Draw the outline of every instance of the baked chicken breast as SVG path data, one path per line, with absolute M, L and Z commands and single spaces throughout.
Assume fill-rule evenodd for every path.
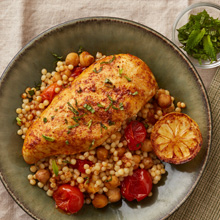
M 137 114 L 140 109 L 155 95 L 157 88 L 157 83 L 149 67 L 139 58 L 129 54 L 120 54 L 108 56 L 94 63 L 82 72 L 82 74 L 73 81 L 71 85 L 64 89 L 58 94 L 54 98 L 50 105 L 44 110 L 39 118 L 35 120 L 28 130 L 25 138 L 22 151 L 24 159 L 28 164 L 32 164 L 43 158 L 54 155 L 64 154 L 68 155 L 87 151 L 95 148 L 103 143 L 108 137 L 119 129 L 125 120 Z

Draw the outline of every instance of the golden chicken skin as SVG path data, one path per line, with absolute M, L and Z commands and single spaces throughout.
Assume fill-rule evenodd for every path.
M 74 80 L 71 85 L 64 89 L 58 94 L 54 98 L 51 103 L 33 123 L 29 128 L 26 134 L 22 151 L 24 159 L 28 164 L 32 164 L 43 158 L 55 155 L 63 154 L 68 155 L 87 151 L 95 148 L 103 143 L 110 135 L 119 130 L 123 122 L 127 119 L 136 115 L 139 111 L 155 94 L 158 86 L 154 76 L 148 66 L 142 60 L 135 56 L 128 54 L 118 54 L 109 56 L 97 61 L 83 71 L 81 75 Z

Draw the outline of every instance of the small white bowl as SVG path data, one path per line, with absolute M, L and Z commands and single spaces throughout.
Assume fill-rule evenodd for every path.
M 177 29 L 178 29 L 184 25 L 189 21 L 189 17 L 192 13 L 193 14 L 195 15 L 204 10 L 206 10 L 208 14 L 212 17 L 216 19 L 216 18 L 220 19 L 220 5 L 218 5 L 211 3 L 206 2 L 202 2 L 200 3 L 192 4 L 181 12 L 176 19 L 176 20 L 173 26 L 172 35 L 172 39 L 175 44 L 179 47 L 183 45 L 178 41 L 178 33 Z M 210 63 L 210 61 L 208 61 L 202 60 L 202 64 L 200 64 L 198 60 L 189 55 L 182 49 L 182 50 L 185 54 L 190 60 L 194 65 L 196 67 L 202 68 L 205 69 L 213 68 L 219 66 L 220 66 L 220 53 L 218 53 L 217 57 L 217 61 Z

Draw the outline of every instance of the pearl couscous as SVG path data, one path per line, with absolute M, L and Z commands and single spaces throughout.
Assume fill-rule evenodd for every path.
M 48 196 L 52 197 L 60 185 L 67 184 L 76 187 L 83 193 L 85 205 L 91 203 L 97 208 L 101 208 L 105 206 L 110 202 L 116 202 L 120 200 L 122 196 L 120 190 L 121 184 L 127 176 L 132 176 L 137 169 L 143 169 L 149 172 L 153 184 L 157 184 L 166 172 L 164 165 L 156 156 L 153 151 L 150 139 L 150 135 L 155 122 L 163 117 L 166 113 L 173 112 L 181 112 L 181 109 L 186 107 L 185 103 L 179 101 L 175 107 L 173 98 L 168 90 L 159 89 L 154 97 L 138 112 L 137 116 L 130 118 L 124 122 L 120 130 L 113 134 L 100 146 L 92 150 L 74 155 L 58 155 L 42 159 L 30 167 L 30 173 L 27 178 L 31 185 L 36 185 L 44 190 Z M 95 58 L 87 52 L 84 52 L 79 55 L 73 52 L 67 55 L 65 61 L 58 61 L 55 70 L 51 72 L 45 69 L 41 69 L 41 83 L 34 88 L 28 87 L 21 96 L 23 101 L 21 107 L 16 109 L 18 129 L 17 133 L 23 139 L 25 139 L 26 132 L 31 125 L 41 114 L 47 107 L 50 103 L 50 100 L 44 99 L 41 96 L 45 89 L 55 83 L 59 86 L 55 89 L 55 93 L 59 93 L 62 89 L 73 81 L 84 69 L 95 61 L 104 57 L 99 51 Z M 129 150 L 125 135 L 126 127 L 132 121 L 140 121 L 144 124 L 146 131 L 146 137 L 139 150 Z M 147 195 L 152 197 L 152 191 Z M 79 72 L 74 74 L 75 69 Z M 79 168 L 79 161 L 81 165 Z

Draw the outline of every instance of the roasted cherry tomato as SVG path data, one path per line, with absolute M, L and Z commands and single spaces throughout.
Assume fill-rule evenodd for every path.
M 138 201 L 140 201 L 144 199 L 144 198 L 148 196 L 152 189 L 152 179 L 148 171 L 144 169 L 139 169 L 135 170 L 132 176 L 129 176 L 125 177 L 121 184 L 121 193 L 123 197 L 129 201 L 131 201 L 135 199 Z
M 128 148 L 131 150 L 137 150 L 141 148 L 141 143 L 145 140 L 147 132 L 146 133 L 146 129 L 144 125 L 144 124 L 138 121 L 131 121 L 128 125 L 125 130 L 125 138 L 128 144 Z
M 86 69 L 86 67 L 75 67 L 73 70 L 72 74 L 70 75 L 73 77 L 75 77 L 79 75 L 83 72 L 84 69 Z
M 60 186 L 59 186 L 57 190 L 53 193 L 53 197 L 55 201 L 57 206 L 68 213 L 75 213 L 79 211 L 82 207 L 84 203 L 84 200 L 83 193 L 76 187 L 71 186 L 67 184 L 65 184 Z
M 42 97 L 42 101 L 47 100 L 49 101 L 49 104 L 53 99 L 55 95 L 56 95 L 55 90 L 57 87 L 61 87 L 56 84 L 58 83 L 54 83 L 52 84 L 45 89 L 40 96 Z
M 87 164 L 90 166 L 93 165 L 93 162 L 92 162 L 88 160 L 83 160 L 77 159 L 77 161 L 75 165 L 72 165 L 70 164 L 71 167 L 75 169 L 78 169 L 81 173 L 85 173 L 84 165 Z

